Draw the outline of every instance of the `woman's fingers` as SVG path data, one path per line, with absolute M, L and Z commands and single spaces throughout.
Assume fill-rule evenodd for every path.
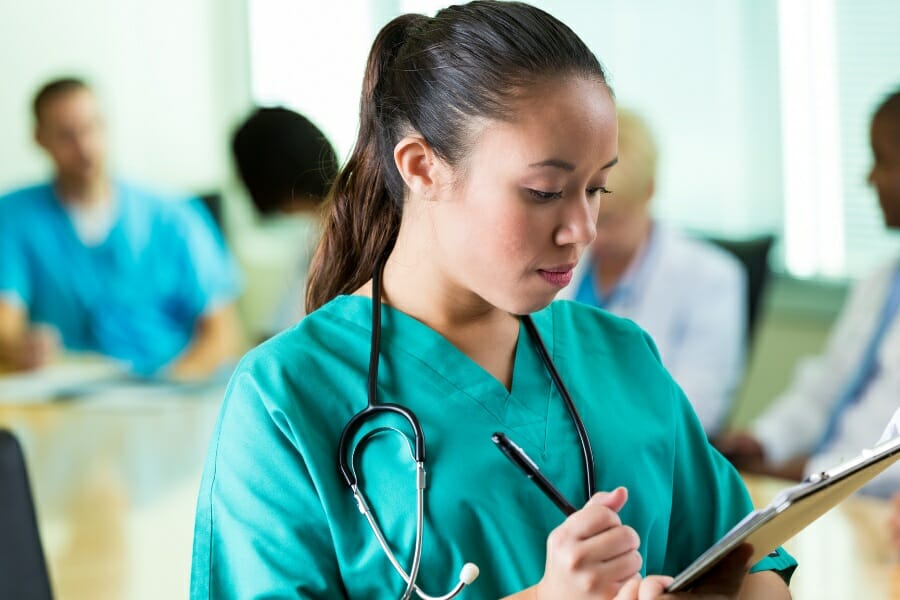
M 674 581 L 673 577 L 657 575 L 652 575 L 643 579 L 640 584 L 638 596 L 638 600 L 655 600 L 664 597 L 666 588 Z
M 560 529 L 564 529 L 566 533 L 580 539 L 590 538 L 612 527 L 621 525 L 621 520 L 618 515 L 618 511 L 622 508 L 627 500 L 627 490 L 622 486 L 611 492 L 601 492 L 594 494 L 582 509 L 569 516 L 566 521 Z
M 666 576 L 649 576 L 643 579 L 636 577 L 625 582 L 616 595 L 613 600 L 656 600 L 664 597 L 666 587 L 671 584 L 673 578 Z
M 642 581 L 639 577 L 635 578 L 632 578 L 625 582 L 613 599 L 614 600 L 639 600 L 639 591 Z
M 595 494 L 583 508 L 572 515 L 547 537 L 547 563 L 544 577 L 538 586 L 544 597 L 587 598 L 611 598 L 626 584 L 634 586 L 630 581 L 640 574 L 642 558 L 639 552 L 640 540 L 635 530 L 622 524 L 618 512 L 627 500 L 627 490 L 618 487 L 615 491 Z

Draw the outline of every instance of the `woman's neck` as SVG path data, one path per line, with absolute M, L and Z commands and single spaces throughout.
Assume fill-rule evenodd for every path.
M 442 270 L 431 252 L 412 235 L 405 235 L 402 226 L 397 242 L 384 266 L 382 302 L 415 318 L 440 334 L 509 389 L 512 381 L 512 370 L 519 331 L 518 318 L 489 304 L 472 292 L 455 284 Z M 357 294 L 371 296 L 371 281 L 358 290 Z

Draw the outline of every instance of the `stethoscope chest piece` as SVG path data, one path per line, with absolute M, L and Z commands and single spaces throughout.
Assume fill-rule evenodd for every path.
M 475 564 L 466 562 L 460 571 L 459 580 L 450 592 L 438 597 L 427 594 L 416 584 L 421 562 L 424 526 L 424 499 L 426 486 L 425 453 L 425 437 L 416 415 L 409 409 L 398 404 L 377 402 L 377 386 L 381 325 L 381 276 L 383 265 L 383 257 L 376 264 L 373 276 L 372 305 L 372 337 L 367 385 L 367 406 L 350 419 L 342 432 L 339 443 L 339 464 L 341 473 L 352 492 L 358 508 L 366 519 L 379 544 L 394 568 L 407 584 L 400 599 L 407 600 L 414 592 L 423 600 L 448 600 L 455 597 L 478 577 L 479 569 Z M 410 451 L 416 466 L 415 484 L 416 490 L 416 533 L 412 564 L 408 574 L 399 562 L 387 541 L 367 501 L 356 472 L 357 459 L 364 445 L 367 434 L 357 444 L 353 443 L 363 427 L 384 415 L 398 416 L 407 422 L 413 435 Z M 398 429 L 391 427 L 377 427 L 377 431 L 392 431 L 401 436 L 409 443 L 409 437 Z

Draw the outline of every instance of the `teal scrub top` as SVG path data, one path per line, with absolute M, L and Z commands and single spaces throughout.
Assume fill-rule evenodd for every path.
M 59 332 L 64 346 L 70 350 L 99 352 L 126 362 L 136 374 L 152 375 L 182 352 L 192 339 L 199 317 L 235 299 L 241 289 L 237 266 L 205 208 L 198 201 L 166 197 L 122 181 L 114 183 L 116 217 L 107 238 L 96 246 L 86 246 L 79 238 L 51 183 L 26 187 L 0 197 L 0 298 L 25 308 L 31 323 L 51 325 Z
M 375 538 L 338 469 L 338 440 L 347 421 L 365 406 L 370 344 L 371 298 L 340 296 L 247 355 L 233 375 L 210 447 L 198 501 L 192 567 L 191 598 L 398 598 L 405 587 Z M 565 517 L 493 444 L 491 434 L 501 430 L 527 452 L 551 481 L 578 507 L 585 502 L 581 447 L 571 419 L 526 330 L 520 328 L 510 391 L 430 327 L 388 306 L 384 306 L 378 389 L 380 403 L 395 402 L 414 410 L 425 433 L 427 479 L 424 539 L 419 585 L 427 594 L 442 595 L 452 588 L 465 561 L 477 563 L 482 574 L 461 598 L 499 598 L 535 584 L 543 574 L 547 536 Z M 662 366 L 650 338 L 634 324 L 588 306 L 560 300 L 532 317 L 582 417 L 595 454 L 598 490 L 628 487 L 629 499 L 619 515 L 640 534 L 644 573 L 676 575 L 753 508 L 737 471 L 710 445 L 686 398 Z M 387 416 L 360 431 L 366 442 L 357 454 L 357 469 L 366 497 L 401 565 L 410 566 L 415 538 L 415 471 L 407 440 L 380 427 L 410 428 Z M 753 568 L 790 572 L 797 563 L 781 550 Z

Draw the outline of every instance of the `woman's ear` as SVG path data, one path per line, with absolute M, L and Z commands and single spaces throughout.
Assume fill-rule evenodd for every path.
M 413 195 L 429 199 L 434 197 L 434 189 L 440 182 L 441 161 L 436 157 L 433 150 L 426 140 L 419 136 L 406 136 L 394 147 L 394 157 L 395 163 L 407 187 Z

